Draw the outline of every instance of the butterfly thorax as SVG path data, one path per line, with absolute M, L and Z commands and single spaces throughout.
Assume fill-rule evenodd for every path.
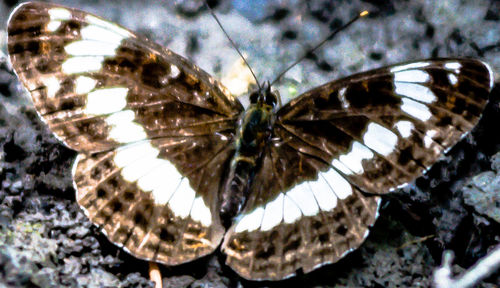
M 270 87 L 267 83 L 264 87 L 250 94 L 250 104 L 248 108 L 240 117 L 235 143 L 235 153 L 231 161 L 230 171 L 222 196 L 222 201 L 220 211 L 222 218 L 226 220 L 230 220 L 242 210 L 246 202 L 249 188 L 252 183 L 254 173 L 258 166 L 264 150 L 271 136 L 272 127 L 274 120 L 274 108 L 276 103 L 277 97 L 274 93 L 270 91 Z

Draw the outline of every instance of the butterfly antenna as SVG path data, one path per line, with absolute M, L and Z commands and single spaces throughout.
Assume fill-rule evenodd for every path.
M 337 29 L 332 32 L 320 42 L 292 64 L 277 76 L 271 83 L 271 85 L 275 84 L 278 81 L 292 68 L 303 60 L 310 54 L 317 50 L 319 48 L 325 43 L 330 40 L 339 32 L 345 29 L 362 17 L 363 17 L 369 14 L 367 10 L 363 11 L 353 18 L 348 22 L 341 27 Z
M 253 77 L 254 78 L 259 89 L 260 91 L 261 87 L 261 86 L 254 72 L 244 56 L 242 54 L 237 46 L 226 31 L 222 25 L 218 18 L 215 14 L 213 10 L 208 4 L 206 0 L 204 2 L 209 11 L 225 35 L 228 40 L 229 40 L 231 44 L 243 60 L 246 65 L 249 69 Z

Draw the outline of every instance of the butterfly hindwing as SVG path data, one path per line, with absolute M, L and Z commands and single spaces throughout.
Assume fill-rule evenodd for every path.
M 114 150 L 90 155 L 81 154 L 75 165 L 74 181 L 78 190 L 78 202 L 92 221 L 102 227 L 109 239 L 125 248 L 138 258 L 153 260 L 171 265 L 175 265 L 189 261 L 210 253 L 218 246 L 224 232 L 216 209 L 217 194 L 211 192 L 219 190 L 218 179 L 223 178 L 224 163 L 233 153 L 230 146 L 226 146 L 199 169 L 195 169 L 183 175 L 163 155 L 169 150 L 175 150 L 181 153 L 189 153 L 191 148 L 182 143 L 186 138 L 175 141 L 163 138 L 126 145 Z M 205 148 L 211 148 L 208 143 Z
M 124 247 L 139 258 L 152 259 L 169 264 L 180 264 L 210 253 L 217 247 L 224 234 L 217 211 L 217 195 L 224 165 L 233 153 L 232 141 L 237 119 L 243 108 L 217 81 L 185 59 L 162 47 L 119 26 L 82 11 L 44 3 L 27 3 L 18 7 L 11 16 L 8 27 L 8 49 L 14 69 L 30 93 L 38 113 L 58 138 L 71 148 L 81 153 L 74 167 L 74 176 L 77 192 L 77 200 L 93 222 L 103 227 L 110 240 Z
M 481 61 L 462 59 L 442 59 L 406 63 L 361 73 L 315 88 L 293 100 L 278 111 L 272 137 L 250 191 L 250 197 L 244 211 L 226 234 L 223 249 L 228 256 L 227 263 L 240 274 L 249 279 L 282 279 L 294 275 L 297 269 L 307 272 L 325 264 L 335 262 L 348 252 L 360 245 L 368 234 L 368 229 L 376 219 L 380 197 L 363 194 L 383 194 L 403 185 L 419 176 L 478 122 L 492 88 L 493 81 L 491 69 Z
M 306 273 L 328 263 L 334 263 L 361 244 L 368 233 L 368 229 L 375 221 L 380 201 L 380 197 L 366 197 L 337 172 L 319 159 L 299 152 L 292 146 L 286 143 L 286 138 L 284 143 L 269 146 L 263 157 L 261 168 L 255 176 L 246 208 L 226 234 L 223 245 L 223 250 L 227 255 L 226 263 L 245 278 L 257 280 L 276 280 L 292 277 L 299 268 Z

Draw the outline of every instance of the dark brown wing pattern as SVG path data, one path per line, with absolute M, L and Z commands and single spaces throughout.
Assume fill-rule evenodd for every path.
M 93 222 L 103 227 L 109 239 L 140 258 L 157 260 L 169 264 L 179 264 L 212 252 L 218 245 L 224 234 L 216 208 L 222 168 L 233 153 L 231 144 L 237 118 L 243 108 L 217 81 L 185 59 L 162 47 L 123 28 L 82 11 L 44 3 L 27 3 L 18 7 L 11 17 L 8 27 L 8 48 L 12 64 L 19 77 L 31 94 L 37 111 L 50 128 L 65 144 L 81 153 L 73 169 L 78 201 Z
M 493 73 L 487 65 L 477 60 L 459 59 L 439 59 L 405 63 L 358 74 L 326 84 L 303 94 L 280 109 L 273 130 L 273 140 L 268 147 L 254 180 L 247 206 L 226 234 L 223 246 L 229 265 L 244 277 L 251 279 L 282 279 L 294 275 L 298 269 L 308 272 L 322 265 L 335 262 L 361 244 L 368 234 L 368 229 L 376 220 L 379 196 L 366 196 L 362 193 L 383 194 L 403 185 L 420 175 L 477 123 L 493 85 Z

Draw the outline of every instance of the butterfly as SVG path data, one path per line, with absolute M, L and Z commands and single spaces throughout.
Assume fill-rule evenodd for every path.
M 159 45 L 120 26 L 83 11 L 46 3 L 23 3 L 13 12 L 8 24 L 8 50 L 13 68 L 31 96 L 39 116 L 65 145 L 79 153 L 72 169 L 77 201 L 91 221 L 100 227 L 109 240 L 138 258 L 173 265 L 189 262 L 214 252 L 219 246 L 226 255 L 226 263 L 244 278 L 255 280 L 278 280 L 294 276 L 299 269 L 306 273 L 326 264 L 334 263 L 362 244 L 377 217 L 382 195 L 401 187 L 426 172 L 434 162 L 476 125 L 487 102 L 494 80 L 492 71 L 487 64 L 475 59 L 432 59 L 403 63 L 356 74 L 312 89 L 278 108 L 278 97 L 267 83 L 249 95 L 250 104 L 247 109 L 219 82 L 188 60 Z

